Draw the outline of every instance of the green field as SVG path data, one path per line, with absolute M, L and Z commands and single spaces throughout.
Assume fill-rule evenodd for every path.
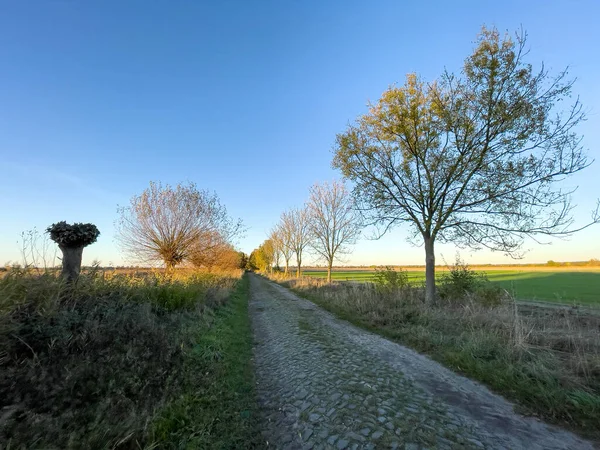
M 552 271 L 531 269 L 533 270 L 483 270 L 490 281 L 497 284 L 512 294 L 516 298 L 522 300 L 540 300 L 561 303 L 571 303 L 591 305 L 600 305 L 600 271 L 592 269 L 588 271 L 578 271 L 560 270 Z M 332 276 L 333 280 L 346 281 L 358 281 L 363 282 L 373 280 L 374 271 L 355 271 L 333 271 Z M 406 270 L 410 281 L 416 284 L 423 283 L 425 274 L 423 270 Z M 303 273 L 307 276 L 318 277 L 326 277 L 326 270 L 310 270 Z M 443 276 L 444 271 L 437 271 L 436 275 L 438 279 Z

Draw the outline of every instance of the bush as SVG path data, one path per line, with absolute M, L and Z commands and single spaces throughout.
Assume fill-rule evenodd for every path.
M 472 301 L 488 306 L 497 306 L 501 304 L 506 295 L 505 291 L 494 284 L 490 283 L 485 273 L 472 270 L 464 261 L 457 257 L 454 265 L 449 268 L 449 271 L 442 276 L 438 288 L 439 297 L 444 300 L 457 302 Z
M 499 306 L 509 300 L 511 300 L 510 296 L 505 290 L 498 286 L 491 283 L 486 279 L 479 286 L 475 292 L 474 298 L 476 301 L 484 306 L 492 307 Z
M 373 281 L 379 290 L 386 291 L 394 291 L 408 287 L 409 282 L 407 273 L 401 269 L 395 270 L 389 266 L 375 268 L 375 274 L 373 278 Z

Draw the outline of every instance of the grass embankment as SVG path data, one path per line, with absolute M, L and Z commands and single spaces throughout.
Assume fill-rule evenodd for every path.
M 422 290 L 412 287 L 391 291 L 377 289 L 371 285 L 338 283 L 330 286 L 319 280 L 306 278 L 300 281 L 292 280 L 281 282 L 298 294 L 312 301 L 348 321 L 397 341 L 428 355 L 452 369 L 478 380 L 521 405 L 523 412 L 540 416 L 550 421 L 565 424 L 593 438 L 600 437 L 600 318 L 596 316 L 581 316 L 577 312 L 542 308 L 526 315 L 519 313 L 514 304 L 506 303 L 496 307 L 483 306 L 474 299 L 462 302 L 439 302 L 431 307 L 424 304 Z
M 251 339 L 247 309 L 247 279 L 234 276 L 203 274 L 175 275 L 172 279 L 148 274 L 141 277 L 121 275 L 110 276 L 97 272 L 81 277 L 76 287 L 69 288 L 51 274 L 35 275 L 14 269 L 0 280 L 0 448 L 88 449 L 191 448 L 236 448 L 251 446 L 256 438 L 253 409 L 254 401 L 251 361 Z
M 549 270 L 545 268 L 541 270 L 531 269 L 520 270 L 488 269 L 482 270 L 491 282 L 506 290 L 517 299 L 524 300 L 538 300 L 569 304 L 600 305 L 600 269 L 575 267 L 571 268 Z M 360 270 L 346 271 L 333 271 L 331 279 L 341 281 L 357 281 L 361 282 L 374 281 L 375 271 Z M 411 284 L 418 285 L 424 283 L 425 275 L 424 270 L 405 270 Z M 303 275 L 318 278 L 326 278 L 326 271 L 305 271 Z M 444 275 L 445 271 L 439 269 L 436 273 L 439 280 Z

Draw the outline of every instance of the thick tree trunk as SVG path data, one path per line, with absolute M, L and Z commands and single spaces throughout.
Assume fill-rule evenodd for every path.
M 331 262 L 328 264 L 327 277 L 327 283 L 331 283 L 332 264 Z
M 434 243 L 434 239 L 425 235 L 424 239 L 426 258 L 426 272 L 425 276 L 426 280 L 426 303 L 430 304 L 434 302 L 436 293 L 435 278 L 435 264 Z
M 300 278 L 301 270 L 301 258 L 297 258 L 297 265 L 296 278 Z
M 165 263 L 165 275 L 172 275 L 174 272 L 175 267 L 175 263 L 167 261 Z
M 79 247 L 70 247 L 60 246 L 63 255 L 62 262 L 62 270 L 61 275 L 68 283 L 72 283 L 76 281 L 80 274 L 82 259 L 83 246 Z
M 286 259 L 285 264 L 285 271 L 284 273 L 286 277 L 288 276 L 289 272 L 289 259 Z

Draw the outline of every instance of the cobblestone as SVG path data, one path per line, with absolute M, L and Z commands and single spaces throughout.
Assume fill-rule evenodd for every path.
M 254 351 L 258 397 L 263 433 L 270 449 L 337 449 L 402 448 L 412 450 L 425 448 L 556 449 L 593 449 L 592 445 L 571 433 L 515 413 L 511 404 L 479 384 L 454 373 L 418 353 L 337 319 L 312 303 L 296 296 L 284 288 L 250 274 L 251 290 L 250 310 L 255 340 Z

